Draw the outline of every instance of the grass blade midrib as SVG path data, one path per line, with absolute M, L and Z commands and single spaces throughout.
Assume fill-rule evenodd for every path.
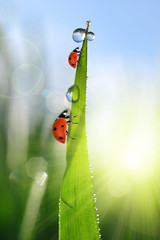
M 63 180 L 62 186 L 60 206 L 60 240 L 95 240 L 99 239 L 98 227 L 96 217 L 95 205 L 93 197 L 93 193 L 89 165 L 88 152 L 86 132 L 85 117 L 86 103 L 86 92 L 87 70 L 87 40 L 86 37 L 83 43 L 78 65 L 76 72 L 75 80 L 74 84 L 79 88 L 79 98 L 76 103 L 72 103 L 71 112 L 71 116 L 78 115 L 73 121 L 79 124 L 70 124 L 69 129 L 69 136 L 76 138 L 73 140 L 68 138 L 67 143 L 67 149 L 66 156 L 67 164 L 66 169 Z

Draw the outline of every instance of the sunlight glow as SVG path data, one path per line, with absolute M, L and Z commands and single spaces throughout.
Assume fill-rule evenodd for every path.
M 151 166 L 152 166 L 155 152 L 154 141 L 153 134 L 153 130 L 151 129 L 143 128 L 142 125 L 140 129 L 139 127 L 136 132 L 135 130 L 132 135 L 128 142 L 128 147 L 127 145 L 124 161 L 124 165 L 127 171 L 136 171 L 136 174 L 145 174 L 149 173 Z
M 139 168 L 140 166 L 140 160 L 139 156 L 135 156 L 131 155 L 132 156 L 129 156 L 125 162 L 125 164 L 127 168 L 128 169 L 135 170 Z

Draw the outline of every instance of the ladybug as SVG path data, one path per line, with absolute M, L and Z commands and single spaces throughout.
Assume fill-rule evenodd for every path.
M 58 117 L 54 122 L 52 127 L 52 131 L 54 136 L 56 139 L 57 140 L 62 143 L 65 143 L 66 139 L 66 135 L 72 139 L 76 139 L 71 137 L 70 137 L 67 130 L 66 131 L 67 127 L 67 124 L 71 123 L 70 122 L 74 124 L 78 124 L 76 123 L 75 123 L 70 120 L 71 116 L 67 116 L 68 110 L 64 110 Z M 77 116 L 78 115 L 71 117 L 73 118 Z M 66 119 L 69 119 L 67 122 Z
M 74 49 L 70 54 L 68 58 L 68 61 L 70 65 L 74 68 L 76 68 L 77 64 L 78 55 L 80 52 L 78 49 L 80 48 L 78 47 Z

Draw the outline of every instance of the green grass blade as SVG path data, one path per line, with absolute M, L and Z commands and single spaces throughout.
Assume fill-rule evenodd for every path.
M 89 165 L 86 131 L 85 120 L 86 94 L 87 72 L 87 40 L 86 37 L 83 43 L 78 65 L 77 67 L 74 86 L 75 86 L 73 93 L 73 98 L 75 98 L 78 92 L 79 97 L 77 102 L 72 103 L 71 112 L 71 116 L 79 115 L 71 120 L 74 122 L 78 122 L 78 124 L 74 124 L 70 123 L 69 128 L 69 135 L 75 138 L 75 140 L 68 138 L 67 145 L 67 151 L 66 156 L 67 164 L 62 185 L 61 195 L 60 202 L 60 224 L 59 228 L 60 240 L 94 240 L 99 239 L 99 235 L 97 223 L 95 206 L 92 187 Z M 88 32 L 88 25 L 86 30 Z

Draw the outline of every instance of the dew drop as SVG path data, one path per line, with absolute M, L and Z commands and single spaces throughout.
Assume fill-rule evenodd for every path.
M 85 38 L 85 29 L 79 28 L 75 30 L 74 31 L 72 35 L 73 40 L 76 42 L 82 42 Z
M 73 85 L 67 90 L 66 95 L 66 97 L 69 102 L 77 103 L 76 102 L 78 101 L 79 97 L 79 87 L 77 85 Z
M 95 39 L 95 34 L 92 32 L 88 32 L 87 35 L 87 40 L 92 41 Z

